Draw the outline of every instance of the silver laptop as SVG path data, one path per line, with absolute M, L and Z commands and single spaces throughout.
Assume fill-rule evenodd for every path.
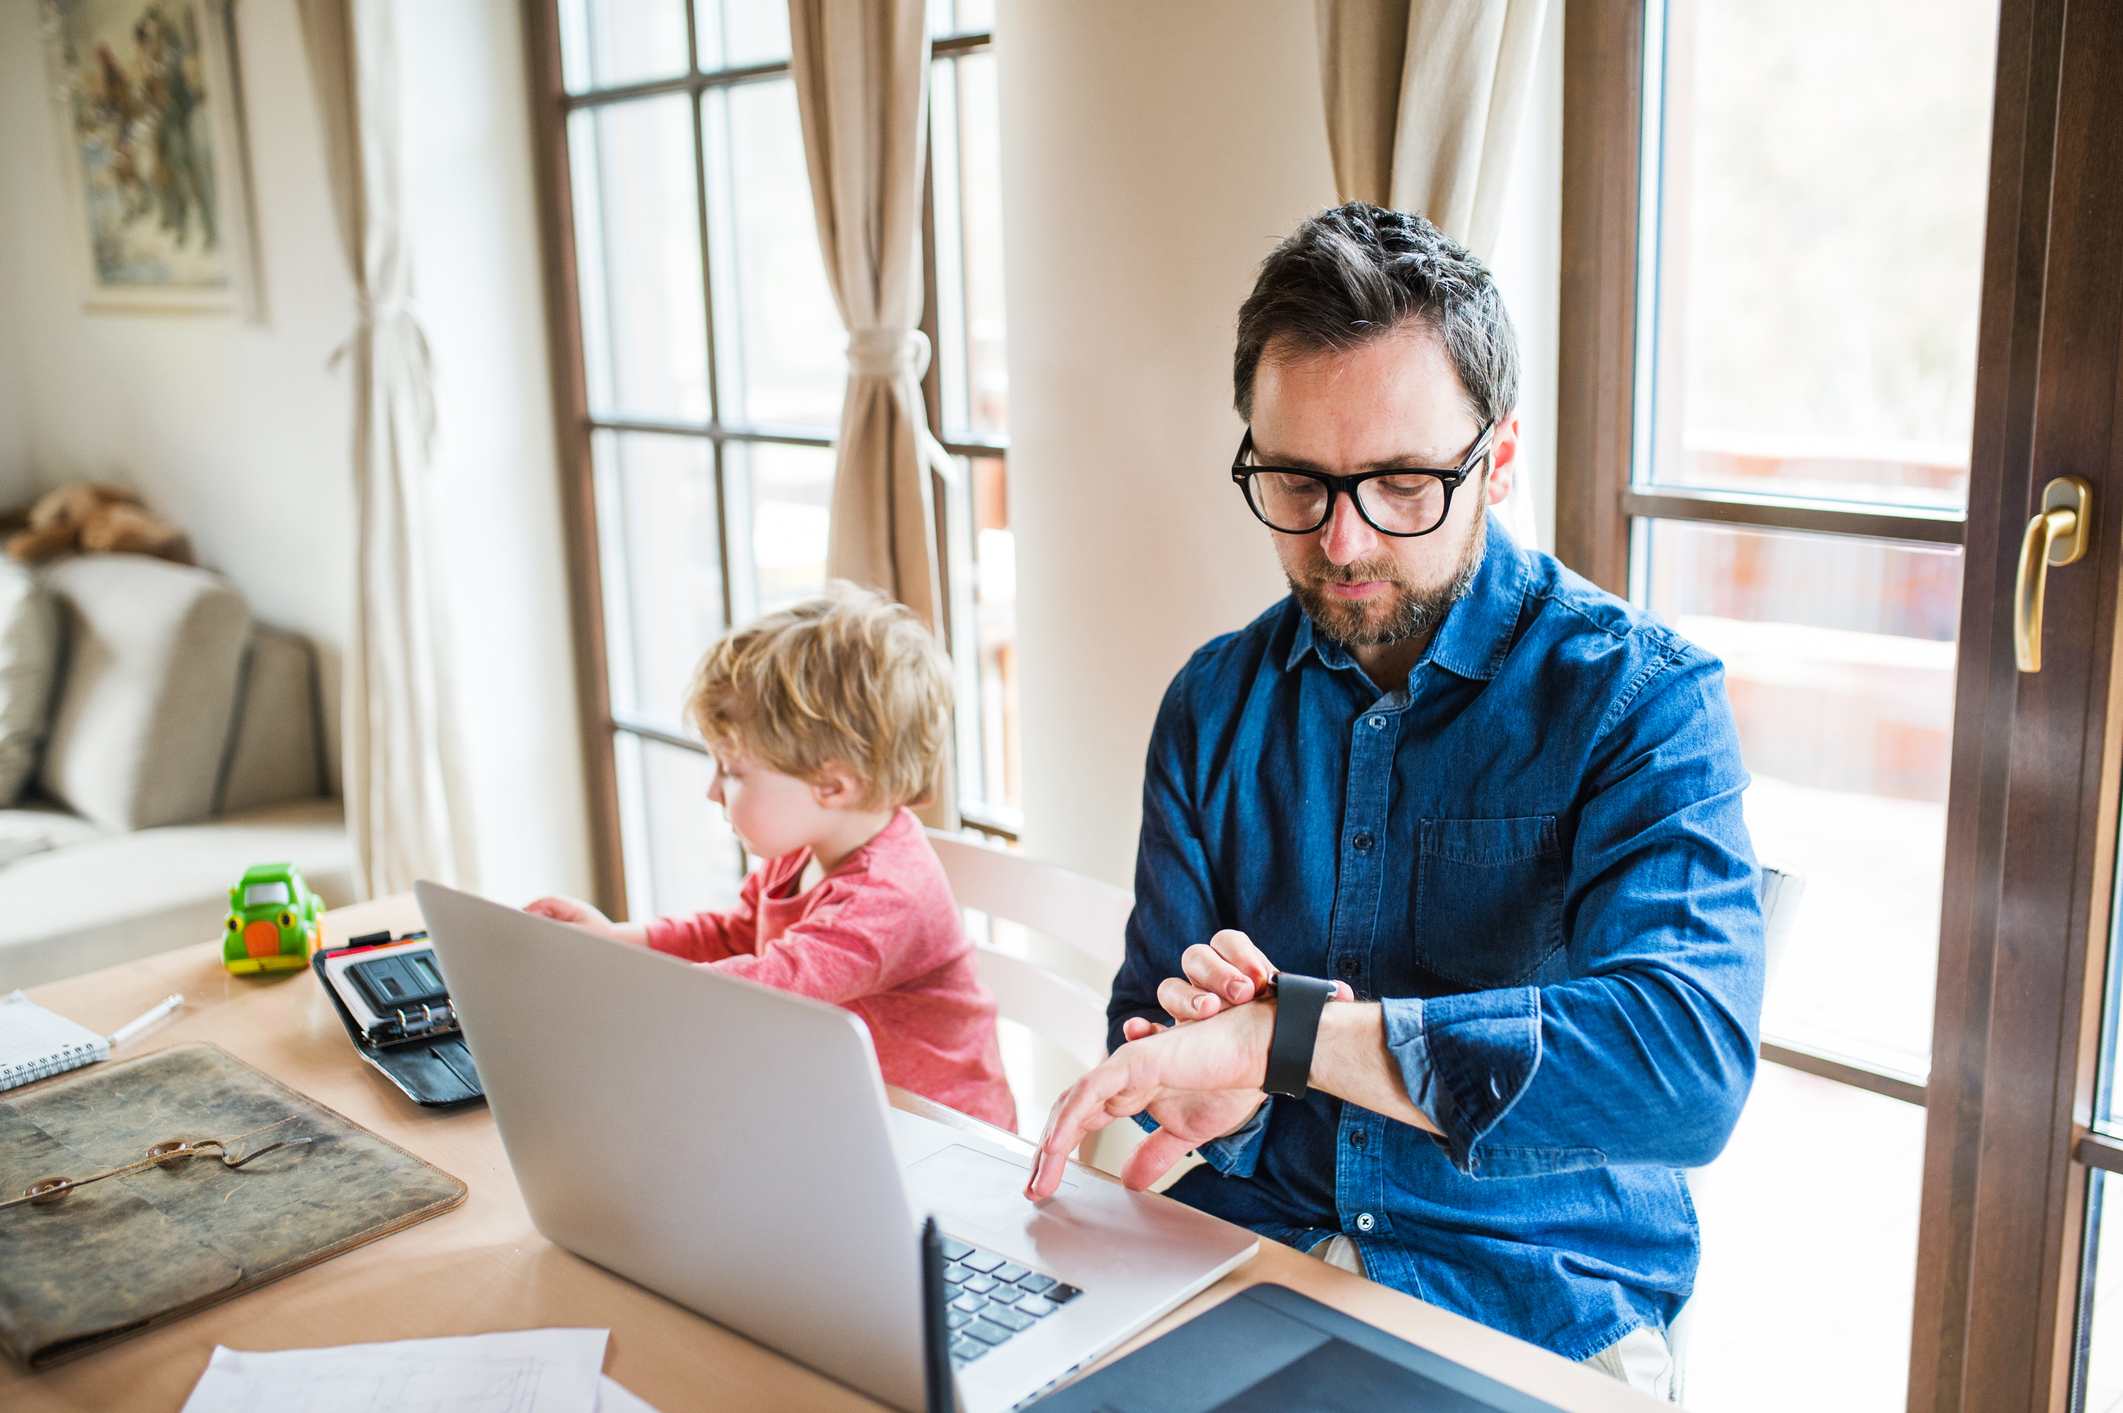
M 884 1402 L 917 1411 L 925 1400 L 919 1222 L 932 1212 L 946 1236 L 952 1353 L 961 1405 L 969 1410 L 1009 1409 L 1099 1355 L 1248 1259 L 1258 1247 L 1252 1234 L 1159 1196 L 1137 1193 L 1071 1165 L 1056 1197 L 1036 1207 L 1022 1196 L 1029 1163 L 982 1136 L 891 1108 L 865 1026 L 852 1014 L 422 881 L 415 889 L 513 1170 L 537 1228 L 556 1243 Z

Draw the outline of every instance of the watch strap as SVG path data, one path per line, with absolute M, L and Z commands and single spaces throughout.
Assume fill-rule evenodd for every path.
M 1336 993 L 1332 982 L 1282 971 L 1276 978 L 1277 1004 L 1263 1086 L 1266 1093 L 1291 1098 L 1304 1098 L 1308 1092 L 1310 1073 L 1321 1012 Z

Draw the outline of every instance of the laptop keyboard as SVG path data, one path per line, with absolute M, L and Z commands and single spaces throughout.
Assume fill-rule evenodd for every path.
M 1050 1315 L 1082 1294 L 1080 1290 L 994 1253 L 947 1237 L 941 1243 L 947 1263 L 944 1274 L 949 1296 L 946 1319 L 950 1334 L 950 1354 L 955 1366 L 969 1364 Z

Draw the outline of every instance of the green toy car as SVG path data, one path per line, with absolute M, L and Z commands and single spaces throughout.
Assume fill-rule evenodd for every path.
M 306 968 L 317 942 L 324 905 L 290 863 L 271 863 L 252 866 L 229 892 L 229 910 L 223 947 L 224 966 L 232 975 Z

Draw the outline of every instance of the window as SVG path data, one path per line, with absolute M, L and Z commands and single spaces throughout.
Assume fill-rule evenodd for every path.
M 738 0 L 552 0 L 541 31 L 548 88 L 540 128 L 559 209 L 547 212 L 549 242 L 564 254 L 561 357 L 580 359 L 567 444 L 576 461 L 579 554 L 594 565 L 598 619 L 583 625 L 599 667 L 586 697 L 600 704 L 593 753 L 606 813 L 604 885 L 635 917 L 705 905 L 730 893 L 745 866 L 736 842 L 704 799 L 709 762 L 678 716 L 685 683 L 701 651 L 726 628 L 815 592 L 824 584 L 833 451 L 845 379 L 845 339 L 818 248 L 783 5 Z M 927 389 L 931 428 L 950 451 L 956 474 L 937 487 L 948 639 L 959 681 L 956 782 L 968 824 L 1008 838 L 1018 817 L 1016 662 L 1002 310 L 997 75 L 987 33 L 992 9 L 969 0 L 933 0 L 925 328 L 935 350 Z
M 1706 1253 L 1693 1310 L 1688 1395 L 1705 1407 L 1780 1409 L 1840 1388 L 1853 1406 L 1900 1406 L 1907 1382 L 1943 872 L 1989 164 L 1996 0 L 1879 4 L 1697 5 L 1650 3 L 1567 15 L 1565 268 L 1583 258 L 1582 283 L 1565 282 L 1560 464 L 1595 468 L 1559 500 L 1558 553 L 1720 656 L 1752 783 L 1744 804 L 1760 861 L 1804 879 L 1799 910 L 1772 937 L 1761 1076 L 1732 1146 L 1695 1179 Z

